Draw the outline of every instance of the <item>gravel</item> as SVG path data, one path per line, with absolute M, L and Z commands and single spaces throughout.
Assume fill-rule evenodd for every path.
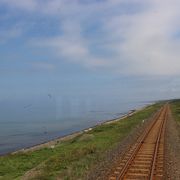
M 106 158 L 101 162 L 101 164 L 93 168 L 88 175 L 87 178 L 89 180 L 95 179 L 100 180 L 105 180 L 109 176 L 116 166 L 121 160 L 125 152 L 135 143 L 137 139 L 147 126 L 148 126 L 152 119 L 152 117 L 137 127 L 121 142 L 117 145 L 117 147 L 112 150 L 107 152 L 106 154 Z M 171 113 L 170 111 L 166 126 L 165 137 L 165 160 L 164 179 L 167 180 L 180 180 L 180 124 L 177 123 L 173 118 Z
M 150 124 L 151 120 L 154 118 L 155 112 L 154 115 L 151 117 L 145 120 L 139 125 L 122 141 L 113 149 L 107 152 L 106 152 L 104 160 L 90 171 L 90 173 L 88 174 L 86 179 L 89 180 L 95 179 L 98 180 L 104 180 L 108 178 L 110 174 L 114 171 L 114 169 L 124 156 L 125 152 L 136 142 L 138 138 L 142 133 L 146 127 Z
M 173 118 L 171 113 L 170 112 L 169 117 L 167 123 L 166 130 L 166 134 L 165 151 L 165 179 L 176 180 L 180 180 L 180 126 Z

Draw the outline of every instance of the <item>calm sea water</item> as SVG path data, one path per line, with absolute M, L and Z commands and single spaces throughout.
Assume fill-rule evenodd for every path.
M 126 102 L 111 100 L 113 101 L 102 101 L 96 102 L 81 100 L 75 99 L 77 100 L 59 99 L 61 100 L 54 99 L 49 95 L 48 99 L 20 100 L 8 100 L 0 101 L 0 154 L 4 154 L 23 148 L 29 147 L 52 139 L 72 133 L 97 124 L 107 120 L 113 119 L 121 116 L 126 113 L 130 110 L 138 108 L 148 104 L 147 102 Z

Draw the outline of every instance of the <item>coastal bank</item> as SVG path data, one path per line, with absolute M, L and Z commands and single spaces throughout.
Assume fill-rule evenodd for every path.
M 98 165 L 107 160 L 107 156 L 111 154 L 115 154 L 115 151 L 119 146 L 130 134 L 132 135 L 134 131 L 139 132 L 141 127 L 146 123 L 161 106 L 161 103 L 157 103 L 139 110 L 138 110 L 121 118 L 106 122 L 101 124 L 75 133 L 49 142 L 16 152 L 2 157 L 0 157 L 0 179 L 73 179 L 85 179 L 94 175 L 90 173 Z

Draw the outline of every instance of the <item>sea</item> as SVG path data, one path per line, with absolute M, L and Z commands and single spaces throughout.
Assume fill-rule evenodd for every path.
M 74 100 L 63 98 L 59 100 L 48 95 L 47 99 L 37 99 L 5 100 L 0 100 L 0 156 L 20 149 L 29 147 L 49 141 L 59 137 L 63 136 L 82 130 L 86 128 L 91 127 L 109 120 L 121 117 L 131 111 L 153 103 L 154 102 L 133 101 L 135 102 L 117 100 L 107 101 L 101 101 L 97 102 L 76 99 Z

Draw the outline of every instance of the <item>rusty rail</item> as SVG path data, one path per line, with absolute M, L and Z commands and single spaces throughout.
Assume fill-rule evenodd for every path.
M 160 142 L 160 139 L 162 134 L 163 128 L 166 122 L 167 115 L 167 111 L 166 110 L 164 120 L 162 122 L 158 136 L 156 143 L 154 154 L 153 160 L 152 163 L 150 176 L 149 180 L 153 180 L 155 170 L 156 164 L 156 160 L 158 155 L 158 151 Z
M 138 140 L 138 142 L 134 145 L 135 146 L 126 153 L 131 155 L 125 155 L 124 160 L 123 158 L 122 163 L 122 164 L 118 166 L 114 172 L 109 178 L 111 180 L 130 179 L 134 179 L 136 175 L 140 177 L 141 177 L 141 175 L 145 177 L 142 179 L 147 179 L 151 180 L 153 179 L 156 168 L 156 161 L 158 157 L 158 152 L 161 151 L 160 156 L 159 154 L 159 159 L 161 159 L 163 155 L 163 131 L 164 127 L 165 129 L 165 125 L 168 109 L 168 105 L 166 104 L 156 115 L 151 125 L 147 128 L 143 134 Z M 141 160 L 143 163 L 143 159 L 138 158 L 142 156 L 143 157 L 144 156 L 148 159 L 147 164 L 150 163 L 150 167 L 141 164 Z M 143 149 L 146 151 L 152 152 L 144 155 Z M 133 171 L 139 173 L 134 173 L 134 177 L 133 176 Z M 137 162 L 136 164 L 135 159 L 138 163 L 139 160 L 139 165 Z M 123 163 L 123 160 L 125 161 L 125 163 Z M 153 134 L 157 134 L 156 136 Z M 160 169 L 161 171 L 161 167 L 160 165 Z M 132 168 L 135 167 L 134 169 Z

